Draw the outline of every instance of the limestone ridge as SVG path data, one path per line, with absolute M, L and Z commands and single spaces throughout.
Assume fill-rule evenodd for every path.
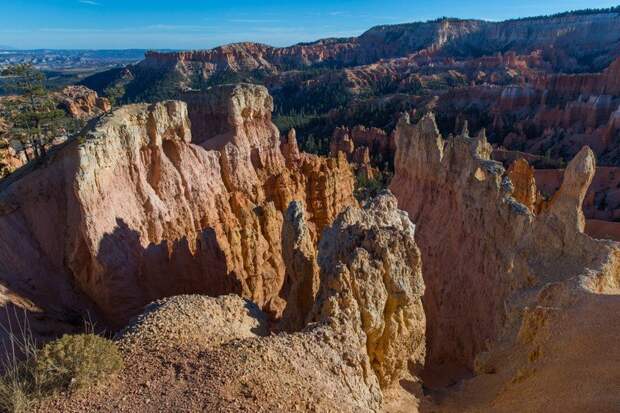
M 352 175 L 345 158 L 327 159 L 305 154 L 286 160 L 281 151 L 279 133 L 271 121 L 272 102 L 265 88 L 249 84 L 209 89 L 209 98 L 197 99 L 195 105 L 208 104 L 198 109 L 190 104 L 189 112 L 204 114 L 206 130 L 215 131 L 199 145 L 195 144 L 187 104 L 175 101 L 127 106 L 101 117 L 80 141 L 72 142 L 54 155 L 47 164 L 11 184 L 0 193 L 1 260 L 0 277 L 14 294 L 28 298 L 45 309 L 55 306 L 81 308 L 72 301 L 92 302 L 98 313 L 114 326 L 122 325 L 147 303 L 161 297 L 186 293 L 219 294 L 238 293 L 279 317 L 286 303 L 279 294 L 286 278 L 281 239 L 284 212 L 292 200 L 303 201 L 313 242 L 318 239 L 318 234 L 345 206 L 354 204 Z M 49 282 L 55 285 L 47 290 L 41 286 Z
M 538 214 L 515 199 L 514 194 L 535 193 L 530 179 L 511 182 L 500 163 L 489 160 L 491 148 L 482 132 L 476 139 L 463 135 L 443 139 L 437 129 L 433 115 L 427 115 L 416 125 L 411 125 L 406 117 L 402 117 L 395 132 L 396 147 L 395 176 L 391 185 L 401 208 L 408 212 L 417 226 L 417 242 L 421 249 L 426 289 L 424 304 L 427 321 L 427 349 L 426 368 L 429 375 L 454 377 L 461 368 L 473 369 L 478 356 L 483 352 L 492 353 L 502 346 L 520 348 L 515 336 L 528 317 L 523 318 L 524 311 L 543 305 L 537 301 L 545 297 L 545 306 L 564 308 L 569 305 L 565 297 L 583 297 L 618 287 L 618 245 L 610 241 L 594 240 L 583 233 L 584 220 L 581 205 L 595 170 L 595 159 L 591 150 L 585 146 L 567 167 L 562 185 L 556 194 Z M 552 290 L 566 292 L 561 294 L 550 294 Z

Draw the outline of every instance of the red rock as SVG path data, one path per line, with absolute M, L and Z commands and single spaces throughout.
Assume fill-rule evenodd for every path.
M 58 290 L 75 284 L 81 300 L 89 299 L 112 326 L 119 326 L 155 298 L 191 292 L 216 295 L 233 292 L 250 299 L 278 317 L 286 304 L 279 294 L 285 279 L 281 240 L 283 212 L 293 200 L 304 201 L 313 238 L 346 206 L 354 204 L 352 174 L 345 159 L 328 159 L 302 154 L 287 165 L 281 150 L 279 133 L 271 121 L 272 102 L 265 88 L 251 85 L 217 87 L 200 100 L 209 108 L 203 112 L 212 122 L 211 134 L 197 136 L 199 145 L 194 144 L 186 104 L 173 101 L 151 105 L 129 105 L 100 118 L 81 143 L 74 141 L 53 156 L 48 163 L 2 189 L 0 199 L 2 213 L 0 217 L 2 261 L 0 277 L 9 282 L 13 293 L 29 297 L 44 307 L 62 305 L 80 308 L 67 302 L 78 298 Z M 25 257 L 35 257 L 36 264 L 25 266 Z M 44 286 L 54 282 L 54 288 Z
M 618 247 L 615 243 L 594 240 L 583 233 L 585 224 L 581 207 L 595 172 L 594 154 L 587 148 L 582 149 L 564 172 L 562 184 L 543 211 L 536 215 L 514 198 L 515 185 L 520 191 L 524 186 L 521 182 L 511 183 L 500 163 L 489 160 L 492 149 L 483 135 L 476 137 L 458 136 L 445 140 L 438 132 L 434 117 L 426 116 L 416 125 L 410 125 L 407 118 L 401 119 L 395 133 L 397 148 L 395 160 L 395 175 L 390 186 L 402 208 L 407 211 L 416 225 L 416 238 L 422 253 L 426 291 L 424 298 L 427 327 L 426 383 L 430 386 L 457 378 L 481 360 L 505 360 L 501 354 L 513 354 L 523 344 L 513 341 L 515 330 L 522 320 L 524 306 L 534 306 L 531 289 L 539 290 L 551 280 L 563 283 L 567 288 L 584 297 L 595 291 L 612 288 L 619 283 L 613 265 L 591 263 L 615 262 Z M 535 192 L 529 172 L 525 182 L 529 188 L 524 193 L 529 198 Z M 581 287 L 573 287 L 572 278 L 582 276 Z M 502 368 L 511 369 L 513 365 L 506 361 Z M 491 368 L 500 369 L 498 361 Z
M 111 110 L 111 104 L 107 98 L 99 97 L 98 93 L 83 86 L 67 86 L 59 93 L 57 97 L 60 102 L 60 106 L 73 118 L 88 119 Z

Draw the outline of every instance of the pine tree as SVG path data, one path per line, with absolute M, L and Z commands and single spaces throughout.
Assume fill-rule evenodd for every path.
M 53 99 L 46 86 L 46 75 L 30 64 L 20 64 L 6 68 L 1 74 L 8 77 L 6 89 L 18 95 L 18 98 L 8 100 L 6 104 L 9 120 L 12 125 L 10 134 L 20 140 L 25 150 L 24 152 L 28 161 L 31 160 L 27 149 L 31 147 L 34 158 L 39 158 L 45 156 L 45 147 L 64 129 L 66 120 L 64 112 L 56 107 L 56 103 Z

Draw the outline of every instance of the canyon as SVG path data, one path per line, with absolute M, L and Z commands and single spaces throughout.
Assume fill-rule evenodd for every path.
M 353 169 L 340 149 L 330 158 L 300 152 L 294 132 L 282 137 L 271 121 L 272 98 L 263 86 L 238 83 L 193 93 L 187 103 L 176 101 L 124 106 L 98 118 L 82 137 L 52 151 L 47 163 L 1 183 L 1 274 L 4 306 L 25 311 L 36 337 L 80 330 L 80 314 L 114 330 L 127 367 L 108 390 L 56 396 L 42 402 L 39 411 L 73 411 L 121 409 L 150 411 L 156 406 L 185 410 L 206 408 L 220 410 L 420 411 L 538 410 L 551 405 L 572 412 L 575 406 L 606 411 L 614 407 L 614 342 L 620 337 L 620 325 L 602 320 L 618 309 L 620 247 L 613 241 L 594 239 L 584 233 L 585 219 L 581 208 L 596 171 L 594 152 L 585 146 L 566 167 L 559 187 L 548 200 L 540 201 L 533 169 L 523 160 L 509 170 L 491 159 L 493 149 L 483 132 L 472 138 L 466 132 L 443 139 L 433 115 L 426 115 L 415 125 L 403 114 L 391 138 L 376 131 L 361 129 L 339 133 L 395 146 L 394 173 L 390 190 L 359 204 L 353 196 Z M 567 394 L 578 374 L 586 374 L 580 391 Z M 542 387 L 547 397 L 522 398 L 521 394 Z M 600 345 L 610 347 L 608 355 L 579 349 Z M 588 353 L 585 361 L 565 362 L 579 356 L 578 351 Z M 179 373 L 188 379 L 177 383 Z
M 84 332 L 109 338 L 124 365 L 101 386 L 56 392 L 38 401 L 31 410 L 40 412 L 127 411 L 260 411 L 426 412 L 617 411 L 619 403 L 620 335 L 620 159 L 618 155 L 620 119 L 620 10 L 614 8 L 495 22 L 443 18 L 426 22 L 374 27 L 358 37 L 322 40 L 280 48 L 244 42 L 198 51 L 147 52 L 144 61 L 97 74 L 53 94 L 53 106 L 80 124 L 80 130 L 53 141 L 36 161 L 27 163 L 13 145 L 3 146 L 2 160 L 11 162 L 12 173 L 0 181 L 0 340 L 6 349 L 15 343 L 14 331 L 25 325 L 37 344 Z M 0 137 L 9 140 L 12 126 L 0 118 Z
M 620 67 L 620 44 L 613 34 L 620 23 L 618 10 L 610 9 L 578 12 L 497 22 L 445 18 L 433 21 L 374 27 L 357 37 L 341 39 L 327 39 L 280 48 L 251 43 L 227 45 L 209 50 L 147 53 L 143 62 L 88 78 L 83 83 L 101 93 L 111 85 L 121 85 L 125 91 L 124 101 L 159 100 L 163 97 L 185 99 L 196 90 L 223 83 L 246 81 L 264 84 L 274 97 L 275 121 L 282 134 L 295 127 L 301 149 L 321 154 L 336 153 L 341 137 L 336 128 L 382 130 L 388 137 L 394 132 L 400 112 L 407 112 L 416 122 L 427 112 L 435 112 L 439 130 L 445 135 L 460 132 L 465 124 L 474 132 L 484 129 L 500 160 L 511 161 L 524 156 L 538 169 L 562 169 L 585 144 L 594 151 L 600 166 L 611 168 L 620 166 L 618 152 L 618 71 Z M 363 180 L 382 180 L 393 173 L 394 148 L 376 147 L 359 141 L 352 154 L 350 146 L 343 148 L 349 161 L 359 166 L 355 174 Z M 613 219 L 614 206 L 608 206 L 603 199 L 613 200 L 614 188 L 611 183 L 605 188 L 597 185 L 596 206 L 591 199 L 586 204 L 586 215 L 597 235 L 619 239 L 620 230 Z M 362 147 L 369 147 L 368 157 Z
M 620 26 L 617 12 L 601 12 L 582 15 L 564 15 L 499 22 L 490 22 L 479 20 L 439 19 L 434 21 L 387 26 L 376 26 L 358 37 L 335 39 L 327 39 L 280 48 L 250 42 L 227 45 L 208 50 L 172 52 L 146 52 L 144 61 L 128 69 L 135 69 L 135 75 L 155 74 L 174 71 L 179 74 L 179 87 L 190 87 L 194 73 L 205 82 L 223 73 L 276 75 L 289 71 L 315 66 L 336 67 L 350 67 L 370 65 L 383 60 L 406 58 L 411 61 L 453 58 L 463 59 L 495 54 L 509 50 L 519 55 L 527 55 L 538 50 L 544 56 L 541 60 L 547 61 L 555 70 L 572 72 L 602 69 L 618 56 L 614 52 L 618 39 L 613 34 Z

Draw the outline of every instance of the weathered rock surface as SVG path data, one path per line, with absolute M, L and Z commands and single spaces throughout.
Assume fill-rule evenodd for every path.
M 414 243 L 414 227 L 406 214 L 398 210 L 394 196 L 385 193 L 364 208 L 350 207 L 324 233 L 319 249 L 320 291 L 307 315 L 312 322 L 301 331 L 261 337 L 266 318 L 254 305 L 234 296 L 215 298 L 184 296 L 166 299 L 150 305 L 147 312 L 130 325 L 120 342 L 128 365 L 120 378 L 121 385 L 103 392 L 86 396 L 78 394 L 66 399 L 59 397 L 43 406 L 50 411 L 106 410 L 108 406 L 132 410 L 149 410 L 149 403 L 160 408 L 188 410 L 238 411 L 242 409 L 254 411 L 378 411 L 383 405 L 383 391 L 403 378 L 408 362 L 419 363 L 423 361 L 425 324 L 421 301 L 424 289 L 419 251 Z M 305 250 L 302 209 L 299 203 L 293 202 L 287 213 L 297 250 Z M 136 395 L 134 390 L 147 387 L 149 400 Z M 158 348 L 157 355 L 152 354 L 151 348 Z
M 464 384 L 464 392 L 456 391 L 455 404 L 446 404 L 457 411 L 493 409 L 499 411 L 537 411 L 547 406 L 574 411 L 574 405 L 589 410 L 607 410 L 612 404 L 611 398 L 599 399 L 600 389 L 612 390 L 605 378 L 589 377 L 579 392 L 566 392 L 574 372 L 587 366 L 578 362 L 570 366 L 563 364 L 562 356 L 572 360 L 570 338 L 564 335 L 567 317 L 589 309 L 578 317 L 579 324 L 618 304 L 619 268 L 620 247 L 615 242 L 595 240 L 584 234 L 584 220 L 581 206 L 595 171 L 594 155 L 589 148 L 582 149 L 565 170 L 562 185 L 542 211 L 536 214 L 514 198 L 514 186 L 499 163 L 489 160 L 491 148 L 483 135 L 473 138 L 465 135 L 444 140 L 438 131 L 433 117 L 429 115 L 413 126 L 403 117 L 396 131 L 396 174 L 391 186 L 401 206 L 417 224 L 416 237 L 421 250 L 426 288 L 424 306 L 427 319 L 427 356 L 424 376 L 428 387 L 450 384 L 468 370 L 480 376 Z M 564 369 L 564 373 L 555 377 L 546 400 L 554 399 L 551 405 L 541 399 L 524 397 L 522 392 L 533 391 L 533 382 L 540 385 L 556 371 Z M 593 343 L 620 337 L 617 322 L 595 328 L 583 341 Z M 529 176 L 525 181 L 516 181 L 516 187 L 528 186 L 527 192 L 517 191 L 516 195 L 527 200 L 534 190 Z M 606 355 L 588 358 L 597 365 L 610 360 Z M 485 382 L 487 387 L 476 385 Z
M 538 213 L 543 206 L 543 198 L 538 190 L 535 175 L 535 170 L 528 163 L 525 159 L 521 158 L 511 164 L 507 172 L 507 176 L 513 186 L 512 196 L 517 201 L 524 205 L 534 213 Z
M 316 259 L 317 251 L 316 246 L 312 239 L 305 216 L 305 207 L 299 202 L 293 200 L 286 212 L 282 233 L 282 241 L 283 255 L 286 266 L 286 280 L 281 295 L 287 298 L 287 305 L 284 311 L 281 323 L 281 328 L 290 331 L 297 331 L 304 327 L 316 299 L 320 284 L 319 267 Z
M 386 134 L 383 130 L 376 128 L 367 128 L 361 125 L 358 125 L 353 128 L 339 127 L 334 130 L 330 143 L 330 156 L 337 157 L 341 152 L 352 165 L 358 178 L 365 180 L 373 180 L 377 174 L 377 166 L 384 167 L 387 160 L 392 158 L 394 149 L 393 141 L 393 137 Z M 379 162 L 374 162 L 371 158 L 371 152 L 374 158 Z
M 84 86 L 67 86 L 60 92 L 57 97 L 59 104 L 71 117 L 81 119 L 89 119 L 111 110 L 111 106 L 110 101 L 106 98 L 98 96 L 97 92 L 91 90 Z
M 610 48 L 617 44 L 617 38 L 611 34 L 620 27 L 620 21 L 616 13 L 600 13 L 600 14 L 546 17 L 500 22 L 487 22 L 479 20 L 441 19 L 434 21 L 375 27 L 356 38 L 320 40 L 316 42 L 278 48 L 256 43 L 242 43 L 223 46 L 208 50 L 165 53 L 149 52 L 141 65 L 145 67 L 181 67 L 188 78 L 190 73 L 199 71 L 208 78 L 215 73 L 228 71 L 246 73 L 258 70 L 270 73 L 275 73 L 287 68 L 301 68 L 325 62 L 335 62 L 345 66 L 371 64 L 381 59 L 403 57 L 411 54 L 449 56 L 453 53 L 462 56 L 473 56 L 483 51 L 487 56 L 504 50 L 508 43 L 513 51 L 523 55 L 535 50 L 542 50 L 554 56 L 555 63 L 560 69 L 573 70 L 578 67 L 577 61 L 583 56 L 585 46 L 600 60 L 609 64 Z
M 280 294 L 285 277 L 281 240 L 284 211 L 292 200 L 302 200 L 307 209 L 308 225 L 314 242 L 318 234 L 345 206 L 354 204 L 352 174 L 345 159 L 327 159 L 304 154 L 287 162 L 280 149 L 280 135 L 271 121 L 272 101 L 264 87 L 240 85 L 210 89 L 204 114 L 218 133 L 193 145 L 187 107 L 184 103 L 172 101 L 151 105 L 130 105 L 102 117 L 80 142 L 72 142 L 52 156 L 46 165 L 3 185 L 0 196 L 1 251 L 0 278 L 17 294 L 27 297 L 44 308 L 55 303 L 77 308 L 58 290 L 64 288 L 92 303 L 112 326 L 122 325 L 147 303 L 161 297 L 186 293 L 219 294 L 237 293 L 279 317 L 286 303 Z M 54 288 L 43 288 L 48 281 Z
M 321 290 L 318 295 L 314 318 L 320 320 L 328 320 L 336 331 L 349 331 L 349 335 L 358 335 L 360 343 L 365 344 L 371 366 L 377 377 L 382 388 L 388 387 L 402 378 L 409 362 L 422 364 L 425 353 L 424 334 L 425 318 L 420 298 L 424 292 L 424 284 L 422 280 L 420 254 L 414 240 L 415 228 L 406 214 L 397 209 L 396 200 L 392 195 L 383 195 L 371 201 L 365 209 L 347 209 L 323 235 L 320 242 L 319 263 L 321 270 Z
M 585 145 L 590 146 L 601 162 L 606 165 L 616 165 L 620 160 L 616 143 L 620 131 L 617 114 L 620 104 L 617 78 L 620 71 L 620 59 L 616 59 L 601 72 L 582 74 L 557 74 L 544 70 L 527 72 L 507 86 L 497 83 L 490 85 L 474 85 L 441 95 L 437 110 L 446 125 L 457 123 L 464 118 L 477 129 L 486 128 L 492 141 L 509 149 L 566 161 L 574 156 Z

